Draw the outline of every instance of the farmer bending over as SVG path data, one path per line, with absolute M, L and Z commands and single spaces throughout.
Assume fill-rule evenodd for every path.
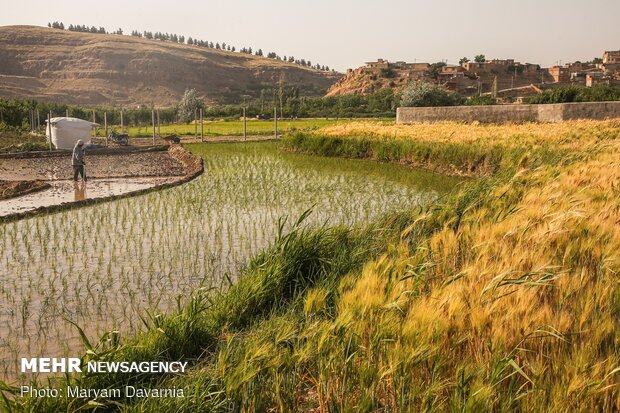
M 85 170 L 85 154 L 84 145 L 82 140 L 78 140 L 73 150 L 72 159 L 74 181 L 78 181 L 78 175 L 81 175 L 83 181 L 86 181 Z

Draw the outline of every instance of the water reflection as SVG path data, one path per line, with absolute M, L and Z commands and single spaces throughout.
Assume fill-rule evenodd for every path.
M 81 201 L 86 199 L 87 198 L 86 191 L 86 182 L 82 181 L 77 181 L 79 182 L 74 182 L 74 201 Z

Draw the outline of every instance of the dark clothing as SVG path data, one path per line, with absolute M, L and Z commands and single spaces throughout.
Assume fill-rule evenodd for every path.
M 75 166 L 81 166 L 85 165 L 85 151 L 83 146 L 78 146 L 77 144 L 74 148 L 72 156 L 72 165 Z
M 78 175 L 80 175 L 83 181 L 86 181 L 85 170 L 85 166 L 83 165 L 73 165 L 73 171 L 74 181 L 78 181 Z

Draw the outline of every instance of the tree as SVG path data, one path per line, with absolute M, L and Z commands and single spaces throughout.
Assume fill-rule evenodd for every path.
M 179 118 L 184 122 L 189 122 L 193 119 L 196 112 L 200 109 L 204 109 L 204 102 L 198 98 L 197 93 L 195 89 L 189 89 L 185 91 L 185 92 L 183 97 L 178 105 L 178 110 Z
M 423 81 L 415 81 L 410 83 L 403 91 L 400 98 L 400 106 L 409 107 L 449 106 L 453 106 L 461 104 L 463 100 L 459 95 L 444 88 L 444 87 Z
M 430 74 L 433 79 L 437 79 L 439 73 L 441 72 L 442 68 L 446 66 L 446 62 L 437 62 L 430 65 Z
M 469 62 L 470 60 L 466 57 L 464 57 L 459 60 L 459 64 L 462 65 Z
M 477 63 L 482 63 L 486 62 L 486 58 L 484 54 L 479 54 L 474 57 L 474 61 Z

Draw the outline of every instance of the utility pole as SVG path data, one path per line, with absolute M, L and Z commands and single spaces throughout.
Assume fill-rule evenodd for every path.
M 243 129 L 244 143 L 247 139 L 247 131 L 246 114 L 246 109 L 244 106 L 243 111 Z
M 105 138 L 105 146 L 108 147 L 108 134 L 107 117 L 107 112 L 104 112 L 104 120 Z
M 49 135 L 49 149 L 51 152 L 52 148 L 52 137 L 51 118 L 51 112 L 52 111 L 48 112 L 48 122 L 47 126 Z
M 203 115 L 203 111 L 201 107 L 200 111 L 200 115 L 201 133 L 201 142 L 204 142 L 204 130 Z
M 120 113 L 120 119 L 121 133 L 125 132 L 124 131 L 124 126 L 123 115 L 123 111 L 121 108 Z
M 278 137 L 278 133 L 277 116 L 277 107 L 278 106 L 274 107 L 274 138 L 277 139 Z

